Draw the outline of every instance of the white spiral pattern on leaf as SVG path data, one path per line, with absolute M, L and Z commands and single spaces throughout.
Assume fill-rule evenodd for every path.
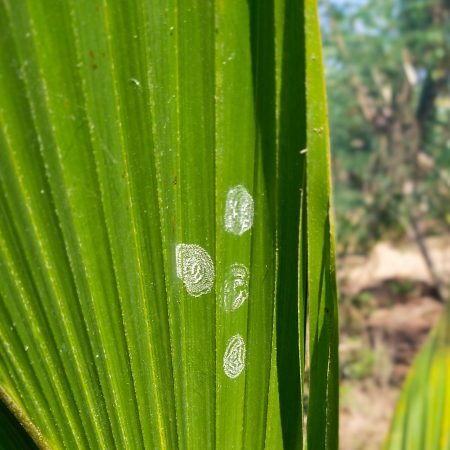
M 226 200 L 224 221 L 225 229 L 228 232 L 235 235 L 240 236 L 252 227 L 254 214 L 254 203 L 251 195 L 243 185 L 238 185 L 233 187 L 228 191 Z
M 245 265 L 236 263 L 230 266 L 226 269 L 223 290 L 223 299 L 224 309 L 229 312 L 233 312 L 243 305 L 248 298 L 249 294 L 249 271 Z
M 223 360 L 223 367 L 225 375 L 232 379 L 237 378 L 241 374 L 245 367 L 246 352 L 246 348 L 244 340 L 240 334 L 237 334 L 229 339 L 224 355 Z
M 213 287 L 215 275 L 215 271 L 213 262 L 209 254 L 201 246 L 194 244 L 178 244 L 176 247 L 176 269 L 178 278 L 182 280 L 188 294 L 197 297 L 209 293 Z

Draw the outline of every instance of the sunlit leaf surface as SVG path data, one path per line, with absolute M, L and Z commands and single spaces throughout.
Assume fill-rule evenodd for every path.
M 0 351 L 0 394 L 40 447 L 76 449 L 297 449 L 307 441 L 309 449 L 337 449 L 337 321 L 332 222 L 330 218 L 330 176 L 325 98 L 316 2 L 291 0 L 201 2 L 190 0 L 80 1 L 0 0 Z M 307 403 L 304 397 L 304 367 L 311 371 Z
M 385 444 L 384 450 L 420 450 L 424 449 L 437 450 L 450 448 L 450 307 L 447 305 L 443 315 L 425 344 L 419 353 L 412 367 L 402 390 Z

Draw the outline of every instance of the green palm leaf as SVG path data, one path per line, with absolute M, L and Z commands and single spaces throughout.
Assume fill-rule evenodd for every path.
M 332 223 L 330 217 L 330 173 L 322 61 L 315 1 L 276 0 L 267 2 L 174 0 L 17 2 L 0 1 L 0 395 L 42 448 L 256 449 L 301 448 L 306 439 L 310 448 L 337 448 L 337 316 Z M 309 346 L 310 373 L 308 431 L 303 431 L 305 348 Z M 309 322 L 309 344 L 305 341 Z
M 446 310 L 414 362 L 401 393 L 384 447 L 387 450 L 434 450 L 450 448 L 450 324 L 450 309 L 447 304 Z

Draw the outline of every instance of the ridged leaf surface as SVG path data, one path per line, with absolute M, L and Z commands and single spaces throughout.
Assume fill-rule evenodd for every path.
M 0 395 L 41 448 L 94 449 L 296 449 L 306 442 L 304 387 L 305 366 L 311 369 L 307 416 L 309 448 L 337 448 L 337 326 L 332 223 L 330 217 L 329 149 L 319 32 L 315 1 L 283 0 L 256 1 L 134 0 L 0 1 L 0 345 Z M 310 342 L 306 342 L 308 322 Z

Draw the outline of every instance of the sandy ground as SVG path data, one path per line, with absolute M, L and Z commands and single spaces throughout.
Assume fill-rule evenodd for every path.
M 396 245 L 381 241 L 367 257 L 347 257 L 338 261 L 338 276 L 341 292 L 341 336 L 340 353 L 342 378 L 341 387 L 340 450 L 371 450 L 380 449 L 388 429 L 402 383 L 417 352 L 439 316 L 442 306 L 435 296 L 431 277 L 420 253 L 414 244 Z M 427 244 L 437 273 L 442 280 L 450 279 L 450 236 L 427 239 Z
M 390 279 L 409 279 L 429 283 L 433 282 L 428 269 L 416 245 L 412 243 L 406 243 L 398 246 L 388 242 L 379 242 L 368 256 L 351 256 L 345 257 L 339 261 L 338 270 L 338 276 L 341 287 L 347 293 L 356 293 Z M 450 235 L 445 236 L 433 237 L 426 239 L 426 244 L 437 273 L 443 281 L 450 278 Z
M 380 387 L 371 383 L 358 383 L 352 387 L 345 383 L 340 388 L 344 392 L 341 398 L 340 429 L 341 436 L 340 441 L 340 448 L 344 450 L 376 450 L 380 449 L 386 432 L 387 431 L 398 394 L 398 390 L 390 387 Z

